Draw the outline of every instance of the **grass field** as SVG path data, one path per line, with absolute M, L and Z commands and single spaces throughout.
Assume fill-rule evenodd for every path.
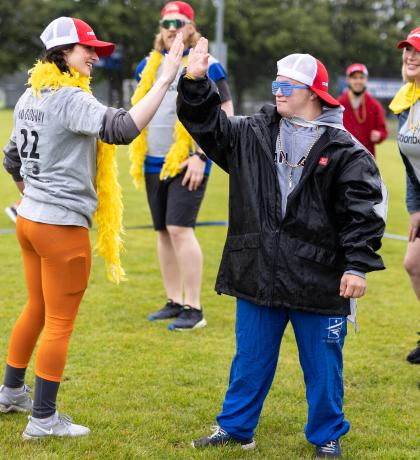
M 153 230 L 129 228 L 150 223 L 145 196 L 133 188 L 128 173 L 127 148 L 119 148 L 119 161 L 124 194 L 126 227 L 124 264 L 129 280 L 118 288 L 106 280 L 102 259 L 94 258 L 90 284 L 80 309 L 59 397 L 59 409 L 93 430 L 89 437 L 76 440 L 49 439 L 35 444 L 22 441 L 20 435 L 26 423 L 25 415 L 5 415 L 0 417 L 0 459 L 249 459 L 308 459 L 313 457 L 313 447 L 304 439 L 303 428 L 306 417 L 306 405 L 303 380 L 292 330 L 288 327 L 283 342 L 278 371 L 262 414 L 256 437 L 257 449 L 250 453 L 234 447 L 217 450 L 195 451 L 190 446 L 191 439 L 208 433 L 220 408 L 226 387 L 231 359 L 234 353 L 234 303 L 232 298 L 216 296 L 213 287 L 226 231 L 224 227 L 198 227 L 197 234 L 204 251 L 205 263 L 202 302 L 208 322 L 208 328 L 187 333 L 173 333 L 166 330 L 166 325 L 147 322 L 146 315 L 163 304 L 164 298 L 155 252 L 155 236 Z M 419 414 L 420 410 L 420 366 L 410 366 L 405 360 L 406 353 L 414 347 L 419 326 L 419 306 L 402 266 L 406 242 L 384 238 L 381 252 L 388 270 L 368 275 L 368 293 L 359 303 L 359 332 L 355 335 L 350 328 L 345 347 L 345 412 L 353 427 L 342 440 L 344 459 L 399 460 L 420 458 Z M 0 363 L 5 361 L 10 330 L 25 300 L 25 290 L 20 253 L 14 233 L 0 234 L 0 255 L 2 263 L 0 274 Z M 388 141 L 378 149 L 379 164 L 390 193 L 387 233 L 407 234 L 407 218 L 404 205 L 404 171 L 394 142 Z M 227 216 L 227 180 L 223 173 L 214 167 L 199 221 L 225 220 Z M 10 177 L 1 169 L 0 228 L 14 229 L 2 209 L 16 199 L 16 191 Z M 12 119 L 10 110 L 0 113 L 0 146 L 5 145 L 10 131 Z M 28 384 L 34 384 L 32 363 L 28 371 Z

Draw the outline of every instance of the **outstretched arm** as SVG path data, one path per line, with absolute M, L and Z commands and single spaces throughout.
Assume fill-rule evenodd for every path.
M 205 38 L 201 38 L 194 49 L 190 51 L 188 66 L 186 72 L 179 81 L 178 88 L 177 110 L 179 119 L 207 155 L 221 167 L 225 170 L 229 171 L 229 156 L 233 151 L 240 128 L 239 118 L 235 117 L 228 118 L 226 114 L 221 108 L 221 101 L 215 84 L 206 75 L 208 67 L 208 43 Z
M 155 114 L 165 95 L 167 90 L 177 74 L 181 61 L 184 47 L 182 37 L 182 33 L 179 33 L 175 39 L 168 54 L 166 55 L 162 73 L 148 93 L 136 104 L 128 111 L 139 131 L 145 128 Z

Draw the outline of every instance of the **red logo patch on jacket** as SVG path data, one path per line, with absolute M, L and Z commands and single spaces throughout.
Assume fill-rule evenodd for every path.
M 328 164 L 329 160 L 329 158 L 327 157 L 320 157 L 319 161 L 319 165 L 324 166 L 326 166 Z

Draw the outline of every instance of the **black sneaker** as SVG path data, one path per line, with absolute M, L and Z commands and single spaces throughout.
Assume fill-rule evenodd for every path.
M 316 447 L 316 458 L 337 458 L 341 457 L 341 449 L 340 444 L 338 438 L 337 440 L 333 440 L 328 442 L 323 445 L 319 446 Z
M 159 320 L 163 320 L 167 319 L 176 318 L 183 310 L 183 306 L 180 304 L 174 302 L 169 298 L 164 307 L 156 312 L 149 315 L 148 318 L 150 321 Z
M 243 450 L 251 450 L 255 448 L 256 444 L 253 438 L 248 439 L 244 441 L 236 439 L 232 437 L 224 430 L 219 426 L 215 426 L 211 428 L 213 432 L 210 436 L 205 437 L 192 441 L 192 447 L 197 448 L 201 448 L 211 446 L 224 446 L 228 444 L 239 444 Z
M 420 364 L 420 340 L 418 340 L 417 345 L 418 343 L 417 347 L 408 354 L 406 360 L 413 364 Z M 420 335 L 420 332 L 417 333 Z
M 184 305 L 181 313 L 177 317 L 175 321 L 168 326 L 168 329 L 178 331 L 189 330 L 193 329 L 202 328 L 206 326 L 207 322 L 204 318 L 203 311 L 192 307 L 188 305 Z

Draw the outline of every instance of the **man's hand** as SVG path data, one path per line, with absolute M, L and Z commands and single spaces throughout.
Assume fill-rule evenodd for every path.
M 206 163 L 201 160 L 198 155 L 193 155 L 179 165 L 181 169 L 187 167 L 186 172 L 182 181 L 182 186 L 186 186 L 189 182 L 188 190 L 191 191 L 196 190 L 201 184 L 203 180 L 204 176 L 204 172 Z
M 161 78 L 167 83 L 171 83 L 175 78 L 179 70 L 182 58 L 182 54 L 184 49 L 183 38 L 182 33 L 178 33 L 171 47 L 169 52 L 165 55 L 165 59 L 163 65 L 163 69 Z
M 203 37 L 201 37 L 194 48 L 190 52 L 188 58 L 187 74 L 188 74 L 195 78 L 203 78 L 206 74 L 208 70 L 208 61 L 209 57 L 208 46 L 208 40 Z
M 366 290 L 366 280 L 363 278 L 355 275 L 349 274 L 344 274 L 341 279 L 340 286 L 340 296 L 347 298 L 357 298 L 361 297 L 365 294 Z
M 381 134 L 380 131 L 376 130 L 372 130 L 370 134 L 370 139 L 372 143 L 376 143 L 380 142 L 381 138 Z
M 409 242 L 414 242 L 416 238 L 416 237 L 420 238 L 420 212 L 416 212 L 412 214 L 410 214 L 409 223 L 409 236 L 408 238 Z

